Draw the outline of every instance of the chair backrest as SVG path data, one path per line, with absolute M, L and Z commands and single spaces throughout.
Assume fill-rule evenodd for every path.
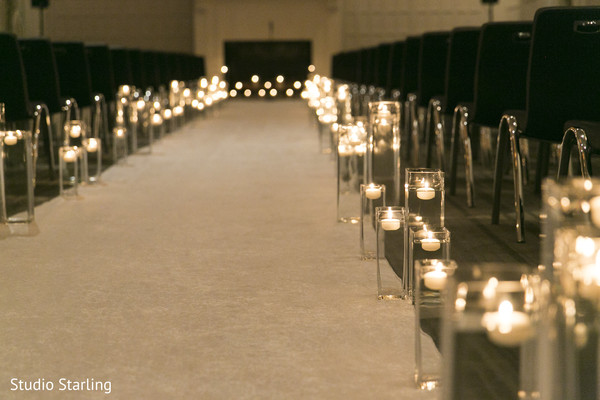
M 129 56 L 132 75 L 132 81 L 135 86 L 140 89 L 144 90 L 148 85 L 147 80 L 145 75 L 145 71 L 143 67 L 143 58 L 141 50 L 137 49 L 129 49 Z
M 147 81 L 147 86 L 152 86 L 156 90 L 158 90 L 160 83 L 160 77 L 159 73 L 157 57 L 157 53 L 153 51 L 142 51 L 143 66 L 144 70 L 144 75 Z
M 409 93 L 417 93 L 418 89 L 419 63 L 419 56 L 421 36 L 409 36 L 406 40 L 404 50 L 401 84 L 401 91 L 402 97 L 404 100 Z
M 24 120 L 28 118 L 32 115 L 30 107 L 25 70 L 22 61 L 21 54 L 17 39 L 15 35 L 7 33 L 0 33 L 0 65 L 0 103 L 5 103 L 5 120 L 9 122 Z
M 60 87 L 57 68 L 53 50 L 53 45 L 48 39 L 38 38 L 30 39 L 19 39 L 19 45 L 26 74 L 27 85 L 29 98 L 34 101 L 41 102 L 46 104 L 50 113 L 56 113 L 61 111 L 62 103 L 60 93 Z
M 133 85 L 133 81 L 131 65 L 129 54 L 129 52 L 127 49 L 120 47 L 114 47 L 109 49 L 112 56 L 114 72 L 115 93 L 120 85 Z
M 185 80 L 185 77 L 183 73 L 183 55 L 179 53 L 167 53 L 167 59 L 169 67 L 169 74 L 168 78 L 169 82 L 173 80 L 179 80 L 177 81 Z
M 156 51 L 156 57 L 158 64 L 158 68 L 159 74 L 160 84 L 168 87 L 169 83 L 169 78 L 171 74 L 169 69 L 168 56 L 166 52 Z
M 474 123 L 485 126 L 497 127 L 504 111 L 510 109 L 524 109 L 525 105 L 526 85 L 526 78 L 531 41 L 532 22 L 497 22 L 487 23 L 482 26 L 478 50 L 478 55 L 475 74 L 474 105 L 471 115 Z
M 387 90 L 389 86 L 390 75 L 391 55 L 392 43 L 386 43 L 377 46 L 376 51 L 377 63 L 376 61 L 377 68 L 376 72 L 375 81 L 376 86 L 383 88 Z
M 115 100 L 115 88 L 112 58 L 108 45 L 98 44 L 96 45 L 86 45 L 85 49 L 90 69 L 90 73 L 92 89 L 93 92 L 103 94 L 106 101 L 110 102 Z
M 526 100 L 527 122 L 527 135 L 538 139 L 556 142 L 561 142 L 563 135 L 563 126 L 566 121 L 572 119 L 600 121 L 600 44 L 600 7 L 555 7 L 538 9 L 534 18 L 531 48 L 527 78 L 527 96 Z
M 402 73 L 405 41 L 399 41 L 392 44 L 391 55 L 390 67 L 390 71 L 389 90 L 401 90 L 402 78 Z
M 462 27 L 451 30 L 445 80 L 445 92 L 444 113 L 451 113 L 458 103 L 472 102 L 474 93 L 474 79 L 480 32 L 480 27 Z
M 370 81 L 372 63 L 371 58 L 372 55 L 367 48 L 360 49 L 360 79 L 359 83 L 362 84 L 368 85 Z
M 426 107 L 432 97 L 442 95 L 444 91 L 448 46 L 449 46 L 450 32 L 446 31 L 440 31 L 436 32 L 430 32 L 424 33 L 421 39 L 419 58 L 418 93 L 418 102 L 420 107 Z
M 60 88 L 60 93 L 64 96 L 75 98 L 79 106 L 83 107 L 91 105 L 92 101 L 92 93 L 89 66 L 85 52 L 84 44 L 81 42 L 53 42 L 53 49 L 56 61 L 59 78 Z

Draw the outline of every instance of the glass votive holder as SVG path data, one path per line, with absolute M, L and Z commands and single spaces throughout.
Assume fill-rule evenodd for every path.
M 407 295 L 414 300 L 414 292 L 416 272 L 415 269 L 416 261 L 426 259 L 450 259 L 450 232 L 444 227 L 433 227 L 423 224 L 419 230 L 413 229 L 408 230 L 409 237 L 408 260 L 408 272 L 407 279 L 409 282 Z
M 337 154 L 337 218 L 338 222 L 351 223 L 358 223 L 360 218 L 360 212 L 359 208 L 360 200 L 360 183 L 362 176 L 360 169 L 361 165 L 359 161 L 361 146 L 364 146 L 365 134 L 364 130 L 353 124 L 338 125 Z
M 80 149 L 76 146 L 61 146 L 59 149 L 59 191 L 60 195 L 67 198 L 76 197 L 78 193 L 79 171 Z
M 63 146 L 77 147 L 78 151 L 77 154 L 79 159 L 78 162 L 80 170 L 79 173 L 79 178 L 82 183 L 88 183 L 88 158 L 85 143 L 88 137 L 88 126 L 83 120 L 71 120 L 65 122 L 64 129 Z
M 531 399 L 540 398 L 537 391 L 536 338 L 536 328 L 539 315 L 539 276 L 531 273 L 531 269 L 521 265 L 497 263 L 477 265 L 470 268 L 458 268 L 448 281 L 446 289 L 445 308 L 442 324 L 443 385 L 442 400 L 481 399 Z
M 389 204 L 394 204 L 398 205 L 402 204 L 400 196 L 401 187 L 400 144 L 400 103 L 389 101 L 368 102 L 369 128 L 367 142 L 367 176 L 370 182 L 378 182 L 385 185 L 388 188 L 386 202 Z
M 83 141 L 83 145 L 86 151 L 87 162 L 88 168 L 87 175 L 89 183 L 96 183 L 100 181 L 100 177 L 102 170 L 102 142 L 100 138 L 88 138 Z
M 559 182 L 547 178 L 542 185 L 542 210 L 540 214 L 541 238 L 541 265 L 543 277 L 551 282 L 558 281 L 563 262 L 555 257 L 555 237 L 558 230 L 573 226 L 588 225 L 600 227 L 600 179 L 594 178 L 590 179 L 582 178 L 568 178 Z
M 412 298 L 413 285 L 412 278 L 412 265 L 409 264 L 410 252 L 411 244 L 410 246 L 411 236 L 411 232 L 422 231 L 424 224 L 421 215 L 412 214 L 408 213 L 405 207 L 406 219 L 403 239 L 402 243 L 403 265 L 403 269 L 401 277 L 405 296 Z
M 600 229 L 591 224 L 565 226 L 555 231 L 555 263 L 561 266 L 558 278 L 553 288 L 553 297 L 548 296 L 549 300 L 541 322 L 544 328 L 542 345 L 540 349 L 538 363 L 543 362 L 544 369 L 540 380 L 540 395 L 550 399 L 573 399 L 578 400 L 598 398 L 599 373 L 600 303 Z M 556 294 L 558 286 L 560 292 Z
M 127 156 L 128 156 L 127 129 L 123 126 L 117 126 L 113 128 L 113 158 L 114 162 L 126 162 Z
M 33 155 L 32 148 L 32 135 L 30 131 L 15 130 L 13 131 L 0 131 L 0 207 L 0 223 L 29 223 L 34 221 L 34 190 L 35 176 Z M 25 207 L 9 217 L 7 207 L 7 195 L 9 195 L 25 199 Z
M 451 260 L 427 259 L 416 261 L 415 268 L 416 275 L 414 296 L 415 301 L 415 382 L 418 388 L 426 390 L 432 390 L 439 386 L 442 369 L 441 367 L 442 361 L 440 351 L 440 343 L 442 334 L 441 325 L 444 308 L 444 297 L 442 293 L 446 286 L 449 277 L 453 275 L 457 267 L 455 262 Z
M 361 260 L 375 259 L 377 255 L 376 221 L 375 208 L 385 206 L 385 185 L 371 183 L 367 185 L 363 184 L 360 185 L 360 238 Z
M 444 226 L 444 174 L 440 169 L 417 168 L 407 168 L 405 182 L 405 207 L 410 214 L 420 215 L 425 223 L 432 226 Z
M 403 285 L 401 279 L 402 268 L 394 269 L 386 259 L 385 254 L 385 242 L 391 242 L 389 236 L 393 236 L 399 242 L 403 241 L 404 226 L 406 215 L 404 207 L 392 206 L 385 206 L 383 207 L 377 207 L 375 211 L 376 219 L 376 247 L 378 299 L 400 299 L 404 298 L 404 294 Z

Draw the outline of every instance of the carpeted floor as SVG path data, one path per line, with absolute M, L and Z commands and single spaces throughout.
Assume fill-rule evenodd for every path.
M 0 241 L 1 266 L 0 289 L 0 399 L 433 399 L 436 395 L 413 388 L 413 307 L 407 303 L 377 301 L 375 264 L 358 260 L 358 227 L 335 223 L 335 176 L 332 161 L 317 152 L 317 129 L 311 125 L 306 107 L 301 101 L 230 101 L 213 117 L 197 120 L 161 140 L 152 156 L 130 156 L 127 166 L 114 166 L 103 174 L 104 185 L 83 188 L 80 201 L 57 198 L 35 208 L 39 234 L 31 237 L 7 237 Z M 99 390 L 61 391 L 68 380 L 110 384 L 110 396 Z M 55 386 L 42 392 L 13 391 L 19 380 L 30 382 L 40 379 Z

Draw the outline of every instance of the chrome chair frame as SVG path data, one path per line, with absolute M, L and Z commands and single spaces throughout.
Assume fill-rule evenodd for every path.
M 493 192 L 492 224 L 499 224 L 500 200 L 504 167 L 504 158 L 508 150 L 509 140 L 512 162 L 514 189 L 515 223 L 517 242 L 521 243 L 525 242 L 524 223 L 523 166 L 519 141 L 520 133 L 516 117 L 508 114 L 504 114 L 499 125 L 497 149 L 494 177 Z
M 460 146 L 458 141 L 462 142 L 463 153 L 465 161 L 465 178 L 467 201 L 467 207 L 474 207 L 474 186 L 473 159 L 471 141 L 469 134 L 469 110 L 467 106 L 463 105 L 459 105 L 454 108 L 452 127 L 451 140 L 451 152 L 450 154 L 451 160 L 449 176 L 449 191 L 452 196 L 456 193 L 456 185 L 457 163 L 458 155 Z
M 417 95 L 413 93 L 408 93 L 405 103 L 405 123 L 404 130 L 406 133 L 408 157 L 412 166 L 417 167 L 419 163 L 420 139 L 420 131 L 417 100 Z
M 436 146 L 438 168 L 445 172 L 444 138 L 445 126 L 442 110 L 442 104 L 440 100 L 436 98 L 429 99 L 429 103 L 425 120 L 426 157 L 426 168 L 432 168 L 432 146 Z
M 557 178 L 566 177 L 569 171 L 569 166 L 573 145 L 576 145 L 580 163 L 580 170 L 582 177 L 587 179 L 591 178 L 592 173 L 591 154 L 591 148 L 585 130 L 575 126 L 570 126 L 565 132 L 561 145 L 561 152 L 559 162 Z

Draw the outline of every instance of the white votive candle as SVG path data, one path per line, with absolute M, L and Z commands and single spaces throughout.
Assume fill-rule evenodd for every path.
M 440 249 L 440 242 L 438 239 L 432 238 L 423 238 L 425 239 L 421 239 L 421 246 L 424 251 L 428 251 L 431 252 L 436 251 Z
M 96 152 L 98 149 L 98 142 L 96 138 L 90 138 L 87 143 L 86 150 L 89 152 Z
M 447 273 L 441 270 L 440 268 L 436 267 L 436 269 L 428 272 L 423 275 L 424 285 L 428 288 L 432 290 L 442 290 L 446 286 L 447 278 Z
M 13 135 L 8 135 L 4 137 L 4 142 L 7 146 L 11 146 L 16 144 L 18 140 L 17 136 Z
M 383 229 L 387 231 L 391 231 L 398 230 L 400 227 L 400 220 L 396 218 L 384 218 L 386 219 L 381 219 L 381 225 Z
M 77 154 L 75 150 L 71 149 L 68 149 L 63 155 L 63 160 L 66 162 L 73 162 L 76 160 Z
M 70 129 L 70 135 L 72 138 L 76 138 L 80 137 L 81 133 L 81 126 L 79 125 L 72 125 Z
M 435 196 L 435 190 L 432 188 L 428 187 L 424 187 L 422 188 L 418 188 L 416 191 L 417 197 L 422 200 L 430 200 L 434 198 Z
M 372 184 L 366 188 L 365 193 L 366 197 L 373 200 L 375 199 L 379 199 L 381 196 L 381 188 L 377 187 Z
M 489 312 L 484 314 L 482 321 L 487 330 L 488 338 L 496 344 L 503 346 L 515 346 L 520 344 L 534 336 L 534 329 L 529 316 L 523 312 L 517 311 L 513 311 L 513 306 L 510 301 L 505 300 L 501 302 L 497 312 Z

